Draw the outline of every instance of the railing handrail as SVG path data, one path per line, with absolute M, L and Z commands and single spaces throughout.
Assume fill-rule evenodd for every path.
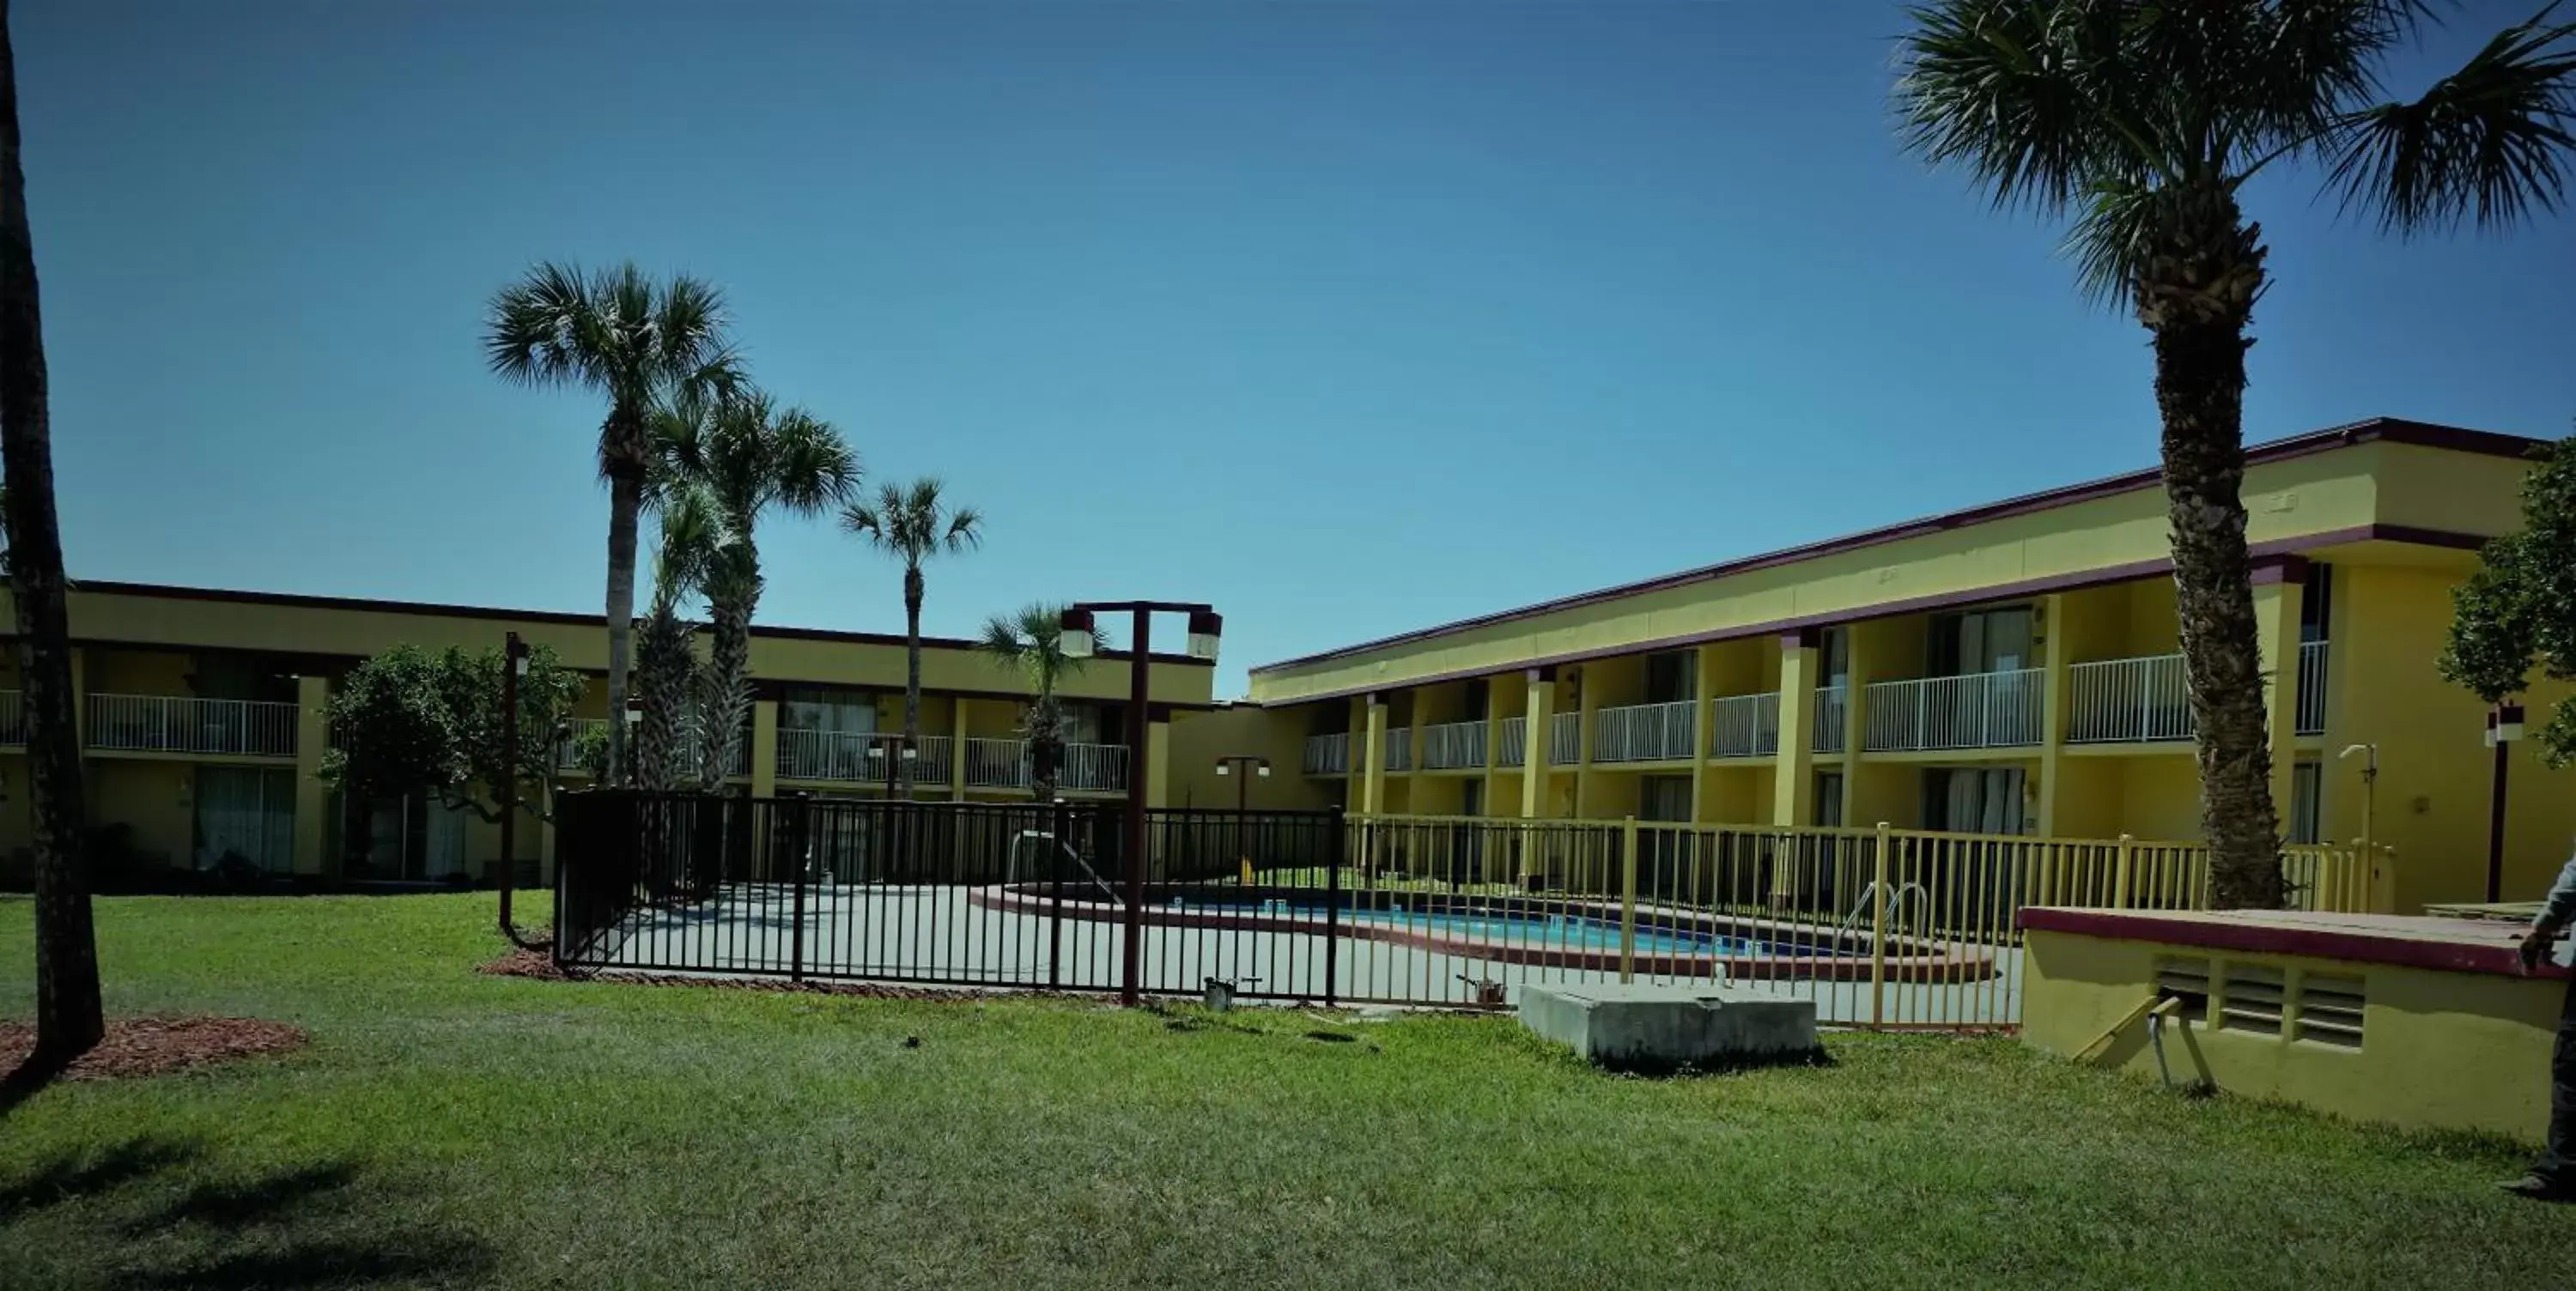
M 296 756 L 302 707 L 298 702 L 211 697 L 94 692 L 86 695 L 87 747 L 124 752 L 172 752 L 204 755 L 291 758 Z M 221 723 L 228 738 L 207 738 L 209 722 Z

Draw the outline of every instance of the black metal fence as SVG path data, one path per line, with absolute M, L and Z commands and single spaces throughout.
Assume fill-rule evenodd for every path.
M 1131 866 L 1121 803 L 1000 804 L 723 796 L 608 790 L 566 795 L 557 818 L 556 958 L 568 965 L 632 970 L 1196 995 L 1216 981 L 1244 997 L 1331 1001 L 1337 996 L 1333 961 L 1344 833 L 1339 812 L 1149 811 L 1141 863 Z

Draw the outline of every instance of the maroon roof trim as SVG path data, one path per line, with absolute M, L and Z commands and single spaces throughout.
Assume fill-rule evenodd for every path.
M 219 589 L 81 579 L 71 585 L 72 592 L 181 600 L 452 617 L 516 623 L 540 623 L 567 626 L 604 626 L 604 616 L 573 613 L 374 599 Z M 902 646 L 907 642 L 903 635 L 790 627 L 754 625 L 754 638 L 793 639 L 853 644 Z M 1213 668 L 1213 661 L 1156 652 L 1149 657 L 1153 663 Z M 925 647 L 973 650 L 979 644 L 969 639 L 925 636 L 921 640 Z M 1130 652 L 1103 649 L 1096 657 L 1107 659 L 1130 659 Z
M 1624 597 L 1674 588 L 2000 519 L 2055 509 L 2155 486 L 2161 481 L 2160 468 L 2148 468 L 1813 543 L 1461 620 L 1253 667 L 1254 674 L 1344 657 L 1490 625 Z M 2373 418 L 2248 447 L 2247 465 L 2289 460 L 2376 440 L 2493 456 L 2528 458 L 2547 441 L 2458 427 L 2390 418 Z
M 1794 617 L 1589 650 L 1563 653 L 1492 666 L 1457 670 L 1391 683 L 1379 682 L 1269 703 L 1265 706 L 1285 707 L 1481 676 L 1492 676 L 1530 667 L 1551 666 L 1774 634 L 1788 635 L 1805 630 L 2086 588 L 2170 574 L 2171 561 L 2158 559 L 1876 604 L 1853 610 Z M 2372 525 L 2327 531 L 2252 545 L 2249 550 L 2257 562 L 2255 581 L 2279 581 L 2283 576 L 2283 559 L 2298 549 L 2314 549 L 2374 540 L 2473 548 L 2485 541 L 2478 536 L 2404 527 Z
M 2383 937 L 2329 927 L 2310 928 L 2167 918 L 2117 911 L 2034 907 L 2020 912 L 2019 922 L 2026 931 L 2048 931 L 2120 940 L 2149 941 L 2252 953 L 2304 956 L 2435 970 L 2506 976 L 2523 976 L 2515 943 L 2522 929 L 2517 925 L 2498 923 L 2493 944 L 2418 941 Z M 2539 978 L 2567 978 L 2568 968 L 2550 963 L 2529 975 Z

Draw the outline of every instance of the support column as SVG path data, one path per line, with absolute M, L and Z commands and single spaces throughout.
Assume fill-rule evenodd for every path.
M 750 756 L 750 786 L 752 797 L 759 799 L 773 798 L 776 794 L 779 703 L 775 698 L 756 698 L 753 705 Z
M 1545 668 L 1525 669 L 1525 738 L 1522 774 L 1520 815 L 1526 819 L 1536 819 L 1544 814 L 1549 781 L 1555 685 L 1552 670 Z
M 1147 766 L 1143 783 L 1147 809 L 1159 810 L 1168 806 L 1169 799 L 1171 722 L 1167 716 L 1149 721 L 1147 733 Z
M 1846 827 L 1856 827 L 1861 823 L 1858 809 L 1861 768 L 1866 731 L 1865 690 L 1871 667 L 1867 633 L 1857 623 L 1844 626 L 1846 664 L 1842 766 L 1842 798 L 1838 817 Z
M 1362 786 L 1360 811 L 1364 814 L 1377 814 L 1383 810 L 1386 767 L 1384 757 L 1387 716 L 1387 707 L 1381 695 L 1372 694 L 1367 699 L 1362 744 L 1358 757 Z
M 1705 796 L 1709 758 L 1713 737 L 1713 705 L 1717 684 L 1716 674 L 1717 646 L 1704 643 L 1695 650 L 1690 799 L 1689 818 L 1694 823 L 1706 823 Z
M 1779 689 L 1780 697 L 1778 748 L 1776 752 L 1771 823 L 1785 828 L 1812 825 L 1814 781 L 1813 742 L 1816 708 L 1816 689 L 1820 682 L 1819 631 L 1804 629 L 1779 637 L 1780 657 Z
M 1578 726 L 1578 754 L 1575 802 L 1572 815 L 1578 819 L 1587 819 L 1594 806 L 1594 779 L 1593 770 L 1595 737 L 1601 687 L 1596 684 L 1589 667 L 1576 673 Z
M 947 786 L 952 801 L 964 801 L 968 745 L 970 737 L 970 701 L 961 695 L 951 698 L 950 756 Z
M 2060 594 L 2043 597 L 2035 607 L 2038 617 L 2038 652 L 2043 670 L 2043 725 L 2038 772 L 2038 836 L 2053 837 L 2059 833 L 2057 810 L 2062 789 L 2061 765 L 2070 696 L 2067 650 L 2066 597 Z
M 2294 557 L 2255 568 L 2252 577 L 2261 667 L 2265 683 L 2265 707 L 2271 763 L 2270 786 L 2283 840 L 2289 835 L 2296 754 L 2296 719 L 2301 609 L 2306 562 Z
M 322 759 L 329 746 L 327 710 L 329 696 L 327 678 L 307 674 L 297 679 L 298 719 L 292 837 L 292 867 L 299 874 L 323 873 L 328 801 L 327 788 L 320 778 Z

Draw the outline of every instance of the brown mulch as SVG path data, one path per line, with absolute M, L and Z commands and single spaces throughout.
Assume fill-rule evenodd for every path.
M 55 1079 L 77 1080 L 147 1076 L 259 1055 L 291 1051 L 307 1044 L 309 1036 L 302 1028 L 283 1023 L 255 1019 L 202 1016 L 151 1016 L 107 1020 L 102 1041 L 70 1063 Z M 31 1022 L 0 1022 L 0 1084 L 8 1083 L 35 1048 L 35 1028 Z
M 480 973 L 553 981 L 585 981 L 826 995 L 868 999 L 957 1003 L 1050 1000 L 1100 1005 L 1104 997 L 1096 993 L 1037 990 L 924 987 L 860 982 L 795 981 L 773 978 L 710 976 L 618 970 L 565 969 L 555 964 L 548 949 L 524 946 L 478 967 Z

